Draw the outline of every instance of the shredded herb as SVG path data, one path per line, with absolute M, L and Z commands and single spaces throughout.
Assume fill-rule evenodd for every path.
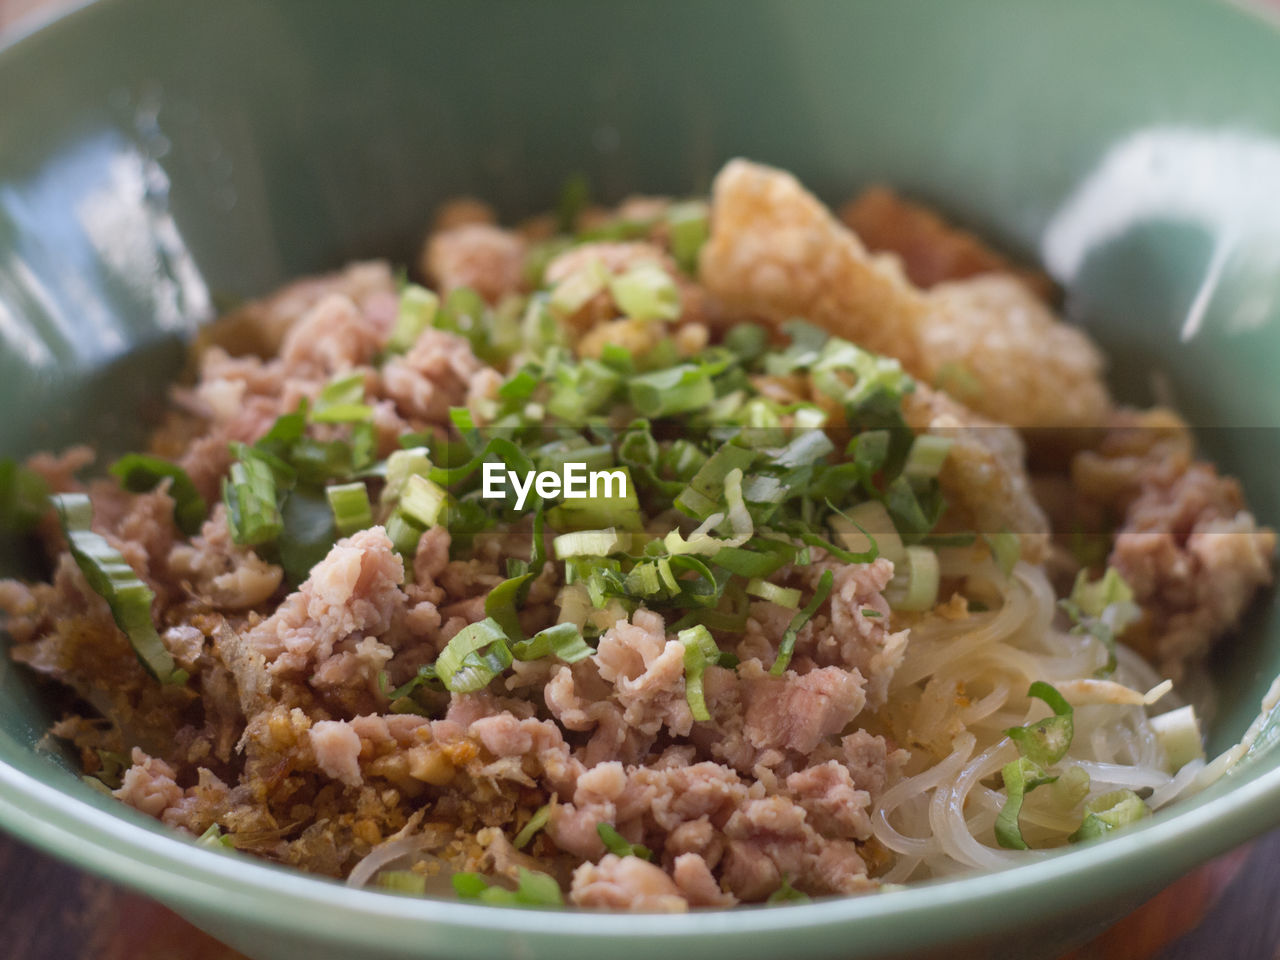
M 782 676 L 789 664 L 793 655 L 795 643 L 799 632 L 830 594 L 833 584 L 833 573 L 829 570 L 825 570 L 820 577 L 816 590 L 808 604 L 795 615 L 788 626 L 780 643 L 778 652 L 770 671 L 773 676 Z

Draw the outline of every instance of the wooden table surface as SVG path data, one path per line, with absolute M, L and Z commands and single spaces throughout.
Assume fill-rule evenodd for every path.
M 218 943 L 160 905 L 45 856 L 11 838 L 0 836 L 0 942 L 6 960 L 243 960 L 241 955 Z M 1067 960 L 1280 960 L 1280 831 L 1193 872 Z M 39 9 L 58 5 L 58 0 L 0 0 L 0 40 L 11 25 Z

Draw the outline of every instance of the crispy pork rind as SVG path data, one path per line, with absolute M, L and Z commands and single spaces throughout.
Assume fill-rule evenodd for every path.
M 927 381 L 960 396 L 974 410 L 1015 427 L 1096 427 L 1106 422 L 1112 404 L 1103 379 L 1103 355 L 1080 329 L 1061 322 L 1020 280 L 1008 275 L 993 274 L 937 286 L 928 294 L 931 310 L 928 321 L 919 326 L 919 368 L 912 371 Z
M 877 258 L 790 174 L 736 159 L 723 168 L 713 185 L 712 233 L 701 255 L 700 276 L 710 291 L 731 308 L 778 323 L 799 316 L 875 352 L 895 357 L 915 376 L 949 391 L 979 412 L 1017 426 L 1096 427 L 1104 422 L 1111 403 L 1102 379 L 1102 357 L 1082 333 L 1060 322 L 1021 284 L 1009 278 L 985 277 L 945 285 L 927 294 L 911 285 L 892 258 Z
M 898 358 L 909 371 L 918 366 L 917 330 L 928 312 L 928 301 L 892 265 L 872 259 L 857 238 L 833 218 L 827 209 L 790 174 L 740 159 L 731 160 L 716 177 L 713 187 L 711 234 L 700 256 L 699 277 L 709 290 L 729 308 L 778 323 L 800 316 L 868 349 Z

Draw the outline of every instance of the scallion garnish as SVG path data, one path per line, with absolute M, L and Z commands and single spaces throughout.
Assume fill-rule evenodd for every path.
M 1042 681 L 1036 681 L 1029 688 L 1027 696 L 1042 700 L 1055 712 L 1051 717 L 1005 731 L 1019 749 L 1020 758 L 1005 765 L 1002 772 L 1007 796 L 1006 802 L 995 822 L 995 836 L 1000 846 L 1010 849 L 1028 849 L 1020 829 L 1019 816 L 1025 794 L 1042 785 L 1057 782 L 1058 776 L 1049 776 L 1045 769 L 1057 763 L 1067 754 L 1074 735 L 1073 708 L 1053 686 Z
M 409 870 L 383 870 L 377 874 L 377 883 L 381 888 L 390 892 L 414 896 L 424 896 L 426 891 L 426 879 L 425 875 Z
M 911 546 L 906 548 L 905 569 L 895 570 L 893 580 L 886 592 L 890 605 L 896 610 L 919 612 L 930 610 L 937 603 L 940 580 L 940 570 L 937 554 L 929 547 Z
M 482 689 L 512 663 L 512 654 L 507 645 L 507 637 L 499 624 L 490 617 L 466 627 L 453 637 L 439 655 L 435 663 L 435 674 L 451 693 L 466 693 Z
M 153 591 L 104 537 L 91 529 L 93 510 L 89 496 L 78 493 L 56 495 L 51 499 L 57 510 L 72 555 L 90 587 L 106 601 L 116 624 L 128 639 L 139 660 L 152 676 L 164 684 L 183 684 L 189 675 L 179 668 L 158 634 L 152 616 Z
M 672 205 L 667 213 L 668 236 L 672 255 L 680 269 L 690 276 L 696 276 L 700 251 L 709 236 L 709 209 L 705 201 L 690 201 Z
M 793 903 L 806 903 L 811 902 L 811 898 L 791 885 L 788 877 L 784 874 L 781 879 L 779 887 L 772 892 L 766 900 L 766 904 Z
M 492 883 L 480 873 L 467 872 L 454 874 L 451 881 L 455 891 L 462 899 L 473 899 L 492 905 L 524 907 L 554 907 L 563 906 L 563 895 L 556 881 L 548 874 L 532 871 L 520 865 L 518 869 L 517 889 L 513 891 Z
M 674 320 L 680 315 L 680 295 L 675 283 L 667 273 L 657 263 L 640 263 L 633 266 L 624 273 L 612 277 L 609 282 L 610 291 L 615 303 L 625 316 L 638 320 Z
M 336 485 L 326 488 L 326 496 L 333 514 L 335 525 L 340 535 L 347 536 L 357 531 L 371 526 L 373 522 L 372 510 L 366 486 L 362 481 L 356 481 L 348 484 Z
M 686 697 L 694 720 L 707 723 L 711 718 L 705 699 L 702 684 L 702 679 L 707 665 L 719 663 L 722 653 L 706 626 L 698 625 L 678 632 L 677 638 L 684 646 L 684 658 Z
M 234 539 L 238 544 L 258 545 L 276 540 L 283 530 L 283 522 L 277 498 L 276 473 L 266 455 L 254 448 L 238 445 L 235 449 L 238 459 L 230 468 L 222 483 L 223 499 L 227 507 L 228 522 Z
M 1014 741 L 1022 755 L 1043 767 L 1048 767 L 1060 761 L 1070 747 L 1074 734 L 1073 707 L 1052 685 L 1042 681 L 1035 681 L 1029 688 L 1027 696 L 1042 700 L 1053 712 L 1053 716 L 1024 726 L 1007 729 L 1005 733 Z
M 409 350 L 425 330 L 433 324 L 439 307 L 439 299 L 433 292 L 415 284 L 407 284 L 401 292 L 396 322 L 386 347 L 390 352 L 403 353 Z
M 798 608 L 801 594 L 797 588 L 785 588 L 758 578 L 752 578 L 745 587 L 747 593 L 787 608 L 794 609 Z
M 1151 810 L 1133 790 L 1123 789 L 1100 795 L 1085 804 L 1085 814 L 1080 827 L 1068 838 L 1071 844 L 1096 838 L 1139 821 L 1151 815 Z
M 954 441 L 950 438 L 929 434 L 920 434 L 914 440 L 902 469 L 903 475 L 910 479 L 932 479 L 937 477 L 946 459 Z
M 632 378 L 627 385 L 630 402 L 642 416 L 653 418 L 666 417 L 704 408 L 715 398 L 715 389 L 711 378 L 718 370 L 714 364 L 682 364 Z
M 574 663 L 591 655 L 594 651 L 584 640 L 579 629 L 575 624 L 566 622 L 554 625 L 536 633 L 530 638 L 513 644 L 511 648 L 513 656 L 517 659 L 527 661 L 553 656 L 567 663 Z
M 549 820 L 552 805 L 549 803 L 539 807 L 516 835 L 512 843 L 513 847 L 518 850 L 522 849 L 527 846 L 538 832 L 545 828 Z
M 1026 757 L 1020 757 L 1001 768 L 1007 798 L 994 824 L 994 831 L 997 842 L 1002 848 L 1023 850 L 1030 849 L 1021 832 L 1019 818 L 1025 795 L 1040 786 L 1055 782 L 1058 777 L 1047 775 L 1041 766 Z
M 1016 534 L 1005 532 L 986 534 L 982 537 L 1002 574 L 1007 577 L 1011 575 L 1021 556 L 1021 543 Z
M 769 672 L 774 676 L 782 676 L 788 667 L 793 655 L 798 634 L 832 592 L 834 576 L 829 568 L 821 574 L 817 587 L 809 603 L 794 616 L 787 628 L 780 643 L 777 655 Z
M 208 512 L 207 505 L 187 473 L 178 465 L 158 457 L 135 453 L 126 455 L 115 461 L 109 469 L 110 473 L 118 478 L 125 489 L 136 493 L 145 492 L 155 488 L 166 478 L 170 481 L 169 494 L 174 502 L 174 519 L 180 529 L 189 536 L 198 533 Z
M 373 408 L 363 402 L 365 393 L 364 374 L 358 370 L 332 380 L 322 389 L 311 412 L 311 419 L 318 423 L 336 423 L 371 420 L 373 414 Z
M 1141 609 L 1134 603 L 1132 590 L 1114 568 L 1108 568 L 1103 577 L 1094 582 L 1089 582 L 1087 570 L 1080 570 L 1070 597 L 1058 602 L 1074 623 L 1070 633 L 1078 635 L 1091 635 L 1099 641 L 1107 653 L 1107 661 L 1096 673 L 1096 677 L 1108 677 L 1115 671 L 1117 664 L 1117 638 L 1131 625 L 1141 618 Z
M 599 837 L 609 852 L 619 857 L 634 856 L 644 860 L 653 861 L 653 851 L 641 844 L 633 844 L 629 842 L 609 823 L 601 821 L 597 823 L 596 830 Z

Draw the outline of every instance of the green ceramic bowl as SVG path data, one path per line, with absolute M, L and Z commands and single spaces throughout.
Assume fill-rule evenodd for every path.
M 1280 397 L 1280 175 L 1280 37 L 1257 15 L 1211 2 L 846 2 L 389 2 L 102 0 L 0 51 L 0 454 L 89 440 L 113 451 L 136 442 L 181 361 L 182 343 L 221 295 L 257 294 L 291 277 L 371 254 L 408 260 L 436 202 L 463 191 L 493 200 L 511 217 L 549 206 L 564 175 L 584 170 L 603 196 L 703 189 L 724 159 L 740 154 L 788 167 L 833 202 L 872 179 L 894 182 L 1021 253 L 1040 256 L 1067 290 L 1067 310 L 1112 350 L 1115 389 L 1129 400 L 1148 400 L 1157 379 L 1201 427 L 1204 445 L 1244 481 L 1263 520 L 1280 521 L 1280 487 L 1273 482 Z M 204 851 L 81 784 L 72 766 L 35 749 L 50 716 L 29 676 L 0 659 L 0 821 L 7 830 L 80 866 L 151 894 L 252 957 L 651 958 L 656 954 L 748 958 L 1051 955 L 1093 933 L 1196 864 L 1280 822 L 1280 749 L 1261 748 L 1217 787 L 1107 842 L 1006 872 L 815 905 L 658 918 L 509 910 L 361 892 L 240 857 Z M 1280 661 L 1280 625 L 1266 608 L 1213 669 L 1223 694 L 1211 741 L 1218 750 L 1242 734 Z

